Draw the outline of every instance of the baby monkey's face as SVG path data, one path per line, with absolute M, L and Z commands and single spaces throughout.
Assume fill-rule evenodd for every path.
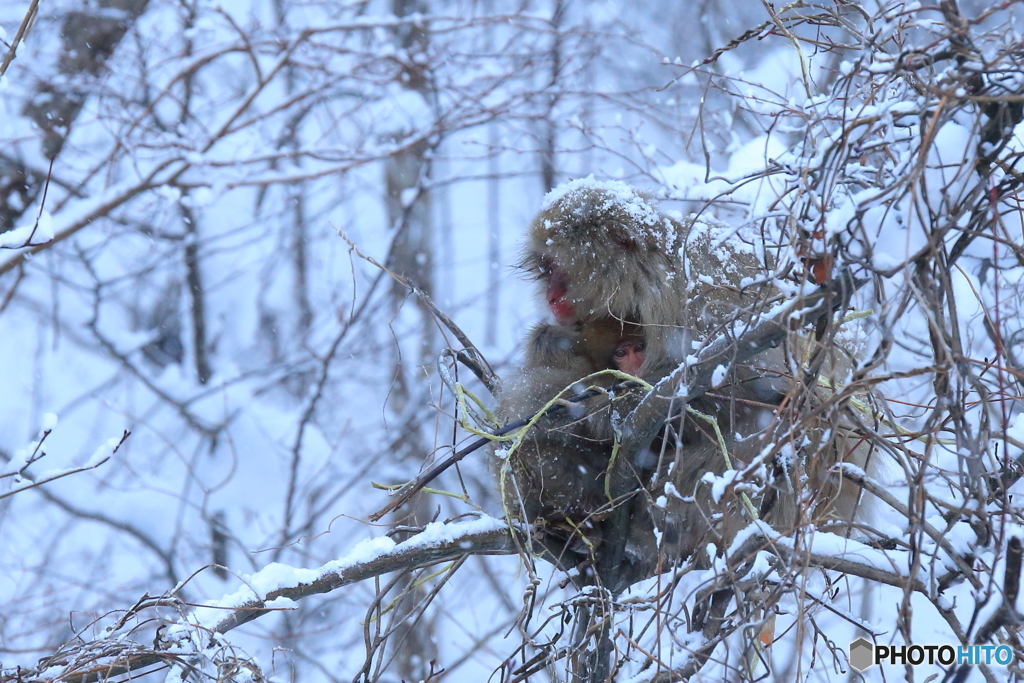
M 631 375 L 639 375 L 639 371 L 645 360 L 646 352 L 646 344 L 643 338 L 627 338 L 618 343 L 612 355 L 612 365 L 619 370 L 627 373 Z

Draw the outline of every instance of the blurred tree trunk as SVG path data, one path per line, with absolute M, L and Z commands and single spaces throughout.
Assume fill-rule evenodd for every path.
M 308 285 L 308 227 L 306 217 L 306 199 L 302 182 L 294 182 L 286 187 L 288 209 L 290 213 L 291 227 L 291 260 L 294 273 L 293 294 L 296 311 L 296 332 L 299 340 L 305 341 L 308 335 L 313 317 Z M 301 148 L 299 133 L 301 126 L 311 107 L 301 107 L 291 119 L 278 142 L 278 148 L 286 148 L 296 152 Z M 292 96 L 296 89 L 296 70 L 293 64 L 285 67 L 285 89 L 288 96 Z M 274 0 L 275 16 L 280 27 L 287 27 L 287 12 L 288 4 L 283 0 Z M 292 163 L 297 168 L 302 166 L 301 158 L 295 155 Z
M 433 295 L 434 258 L 431 203 L 430 194 L 421 186 L 430 174 L 429 145 L 421 141 L 391 155 L 385 163 L 386 202 L 388 219 L 395 232 L 387 262 L 389 268 L 408 279 L 428 295 Z M 395 32 L 404 68 L 401 76 L 405 87 L 421 96 L 429 106 L 433 99 L 429 86 L 425 55 L 430 38 L 422 26 L 410 23 L 399 27 Z M 425 0 L 392 0 L 392 13 L 399 18 L 416 13 L 425 14 L 430 10 Z M 434 325 L 429 311 L 420 305 L 423 316 L 423 323 L 421 351 L 423 360 L 433 351 Z M 397 305 L 406 299 L 409 291 L 396 281 L 392 286 L 392 293 Z M 406 132 L 397 130 L 392 138 L 400 143 Z
M 405 277 L 430 297 L 434 294 L 434 253 L 431 197 L 423 186 L 430 173 L 430 146 L 421 140 L 390 156 L 384 167 L 387 215 L 390 224 L 395 231 L 386 265 L 391 270 Z M 393 452 L 400 458 L 419 463 L 424 462 L 430 451 L 430 444 L 423 443 L 419 427 L 419 406 L 415 406 L 417 393 L 410 388 L 418 385 L 417 368 L 430 362 L 435 350 L 435 324 L 431 313 L 415 296 L 413 301 L 419 312 L 421 325 L 418 357 L 412 358 L 397 355 L 394 362 L 395 385 L 391 395 L 392 408 L 403 423 L 398 424 L 398 436 L 393 445 Z M 398 678 L 404 681 L 419 681 L 427 678 L 438 653 L 429 620 L 406 618 L 425 594 L 422 587 L 412 585 L 409 575 L 397 583 L 394 595 L 402 597 L 396 608 L 403 616 L 399 630 L 391 637 Z M 399 59 L 403 61 L 402 81 L 405 88 L 419 94 L 429 106 L 434 102 L 429 83 L 427 51 L 430 39 L 422 23 L 410 23 L 398 27 L 395 32 Z M 397 17 L 429 13 L 429 4 L 424 0 L 391 0 L 392 13 Z M 419 526 L 431 520 L 429 507 L 422 497 L 413 505 L 413 512 L 396 521 L 398 525 Z M 406 287 L 393 281 L 391 289 L 394 310 L 398 310 L 410 295 Z M 393 140 L 400 143 L 406 132 L 396 131 Z
M 556 155 L 558 126 L 555 111 L 560 99 L 558 84 L 563 67 L 562 22 L 566 10 L 564 0 L 554 0 L 552 11 L 551 26 L 552 42 L 549 55 L 550 71 L 545 112 L 543 120 L 544 130 L 543 146 L 541 156 L 541 172 L 544 191 L 548 192 L 554 187 L 557 181 Z
M 194 360 L 197 380 L 201 384 L 206 384 L 212 375 L 212 371 L 208 354 L 208 347 L 206 317 L 206 304 L 200 258 L 200 238 L 197 214 L 187 200 L 187 194 L 183 192 L 180 207 L 186 238 L 184 242 L 184 260 L 186 271 L 187 291 L 190 298 L 190 308 L 192 327 Z M 182 80 L 181 110 L 179 114 L 178 125 L 182 128 L 187 127 L 192 117 L 191 109 L 194 83 L 192 73 L 186 73 Z M 195 3 L 184 5 L 185 13 L 183 25 L 183 57 L 190 57 L 193 52 L 193 42 L 188 36 L 195 23 L 196 11 Z
M 201 384 L 206 384 L 212 375 L 212 371 L 208 355 L 206 323 L 206 309 L 200 258 L 200 240 L 195 212 L 183 201 L 180 208 L 186 236 L 184 250 L 184 260 L 186 271 L 187 291 L 190 298 L 189 310 L 191 314 L 194 361 L 197 381 Z M 183 195 L 184 200 L 188 195 Z

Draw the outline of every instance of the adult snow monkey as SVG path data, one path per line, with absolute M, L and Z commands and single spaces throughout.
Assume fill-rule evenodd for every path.
M 498 417 L 509 420 L 528 416 L 582 377 L 596 371 L 620 368 L 614 355 L 624 358 L 629 372 L 653 384 L 713 340 L 736 338 L 783 298 L 762 255 L 735 230 L 709 220 L 674 218 L 658 210 L 652 199 L 624 183 L 586 179 L 565 184 L 551 192 L 531 226 L 521 267 L 540 284 L 540 293 L 558 325 L 539 325 L 531 331 L 523 364 L 499 398 Z M 833 394 L 822 377 L 803 377 L 799 361 L 819 346 L 809 332 L 796 332 L 781 346 L 724 369 L 715 377 L 714 388 L 683 410 L 674 405 L 671 419 L 651 448 L 633 462 L 636 501 L 625 557 L 640 578 L 704 551 L 709 542 L 721 549 L 756 516 L 785 533 L 807 520 L 846 532 L 860 506 L 860 489 L 843 479 L 833 466 L 846 461 L 865 468 L 869 455 L 838 418 L 839 409 L 826 403 Z M 544 418 L 510 455 L 506 471 L 518 485 L 502 485 L 508 511 L 530 522 L 541 521 L 538 530 L 549 549 L 561 543 L 564 564 L 572 566 L 601 551 L 601 521 L 619 500 L 610 500 L 604 481 L 619 418 L 636 400 L 620 408 L 601 395 Z M 849 354 L 833 343 L 819 372 L 843 380 L 851 364 Z

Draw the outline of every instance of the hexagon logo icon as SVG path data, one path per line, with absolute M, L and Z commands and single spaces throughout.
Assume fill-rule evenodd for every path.
M 858 671 L 862 672 L 874 665 L 874 647 L 869 641 L 862 637 L 851 643 L 849 647 L 849 661 L 851 666 Z

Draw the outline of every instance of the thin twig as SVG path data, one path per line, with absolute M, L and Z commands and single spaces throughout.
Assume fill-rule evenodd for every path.
M 25 38 L 38 10 L 39 0 L 32 0 L 10 46 L 5 54 L 3 59 L 0 63 L 0 77 L 3 77 L 12 62 L 16 56 L 18 47 Z

